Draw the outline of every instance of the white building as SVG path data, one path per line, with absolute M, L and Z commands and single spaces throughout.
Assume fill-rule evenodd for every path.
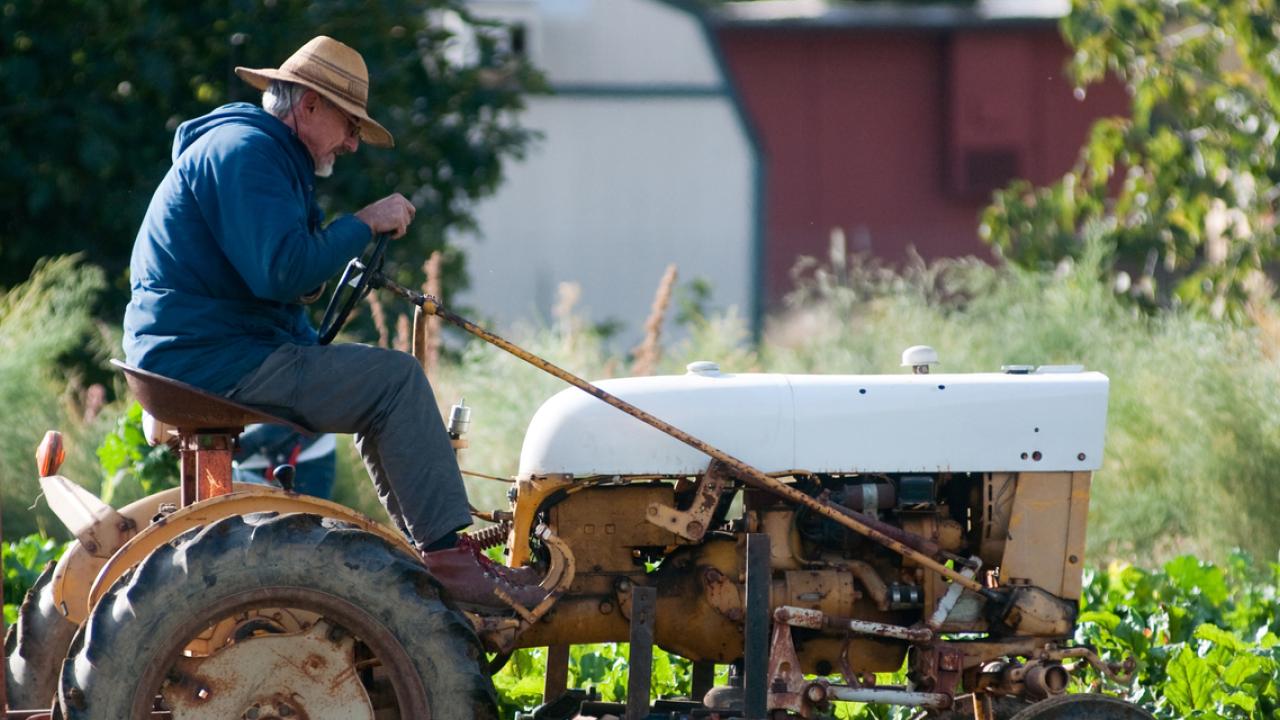
M 511 23 L 513 40 L 546 75 L 553 95 L 529 97 L 521 122 L 544 135 L 524 160 L 510 163 L 497 194 L 476 206 L 480 236 L 451 238 L 467 254 L 471 288 L 455 301 L 504 327 L 523 320 L 548 319 L 560 282 L 577 282 L 583 290 L 578 309 L 592 322 L 621 321 L 620 343 L 628 346 L 640 338 L 656 287 L 668 263 L 677 263 L 681 284 L 700 277 L 712 285 L 711 310 L 734 306 L 752 323 L 758 322 L 762 195 L 761 160 L 743 111 L 735 96 L 711 34 L 696 11 L 685 3 L 657 0 L 470 0 L 469 7 L 476 16 Z

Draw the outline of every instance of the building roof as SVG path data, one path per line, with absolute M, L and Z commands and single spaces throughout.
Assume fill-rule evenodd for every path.
M 1070 0 L 975 0 L 969 3 L 871 2 L 841 2 L 837 0 L 742 0 L 726 3 L 709 11 L 711 22 L 718 26 L 747 27 L 831 28 L 863 28 L 882 29 L 895 28 L 944 29 L 1054 23 L 1070 12 Z

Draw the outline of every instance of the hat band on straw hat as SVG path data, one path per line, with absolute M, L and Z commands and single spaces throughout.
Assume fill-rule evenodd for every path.
M 258 90 L 266 90 L 271 79 L 296 83 L 317 92 L 342 110 L 360 119 L 360 138 L 365 142 L 384 147 L 394 147 L 394 140 L 386 129 L 370 117 L 367 106 L 369 93 L 368 73 L 364 60 L 355 50 L 336 40 L 325 36 L 317 36 L 296 52 L 278 69 L 235 67 L 235 74 Z
M 320 86 L 319 89 L 332 93 L 338 98 L 364 109 L 367 105 L 368 83 L 345 69 L 316 55 L 308 53 L 305 59 L 310 62 L 325 69 L 346 81 L 345 88 L 337 83 L 335 79 L 323 73 L 312 72 L 312 66 L 302 62 L 294 64 L 290 63 L 281 68 L 281 72 L 291 74 L 304 81 Z

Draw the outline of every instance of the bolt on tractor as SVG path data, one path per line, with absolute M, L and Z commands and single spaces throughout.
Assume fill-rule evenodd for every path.
M 240 429 L 250 422 L 288 422 L 152 373 L 122 365 L 129 386 L 152 420 L 147 434 L 179 451 L 181 486 L 115 509 L 57 473 L 61 441 L 51 433 L 38 454 L 43 494 L 77 541 L 33 586 L 6 638 L 7 719 L 119 720 L 133 718 L 436 720 L 498 716 L 491 675 L 517 648 L 548 647 L 545 702 L 529 718 L 821 718 L 844 701 L 913 707 L 918 717 L 1016 720 L 1151 718 L 1144 710 L 1102 693 L 1067 693 L 1073 671 L 1089 666 L 1107 679 L 1127 683 L 1133 665 L 1108 663 L 1072 640 L 1081 590 L 1091 475 L 1102 461 L 1109 379 L 1078 367 L 1008 367 L 993 373 L 929 374 L 938 355 L 924 345 L 907 349 L 902 375 L 731 374 L 708 362 L 692 363 L 685 375 L 625 378 L 589 384 L 382 275 L 383 239 L 368 256 L 351 261 L 325 314 L 321 335 L 331 340 L 356 302 L 374 287 L 388 290 L 417 305 L 417 322 L 438 316 L 574 385 L 545 401 L 528 426 L 508 507 L 484 514 L 493 524 L 472 533 L 470 543 L 504 550 L 507 566 L 538 573 L 545 598 L 532 605 L 508 597 L 502 612 L 454 606 L 403 535 L 341 505 L 290 492 L 290 468 L 279 468 L 280 488 L 232 482 L 231 452 Z M 569 645 L 630 642 L 628 701 L 612 704 L 566 684 Z M 650 700 L 650 670 L 654 646 L 693 661 L 692 692 L 686 698 Z M 461 448 L 470 410 L 456 407 L 449 428 Z M 713 687 L 716 665 L 729 665 L 729 683 Z

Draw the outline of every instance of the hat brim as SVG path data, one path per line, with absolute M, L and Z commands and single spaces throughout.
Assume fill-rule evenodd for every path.
M 369 116 L 365 109 L 330 93 L 313 83 L 293 73 L 270 68 L 253 69 L 242 67 L 235 67 L 235 74 L 256 90 L 265 91 L 272 80 L 284 81 L 298 84 L 316 92 L 346 112 L 360 120 L 360 140 L 369 144 L 378 147 L 394 147 L 394 137 L 380 124 Z

